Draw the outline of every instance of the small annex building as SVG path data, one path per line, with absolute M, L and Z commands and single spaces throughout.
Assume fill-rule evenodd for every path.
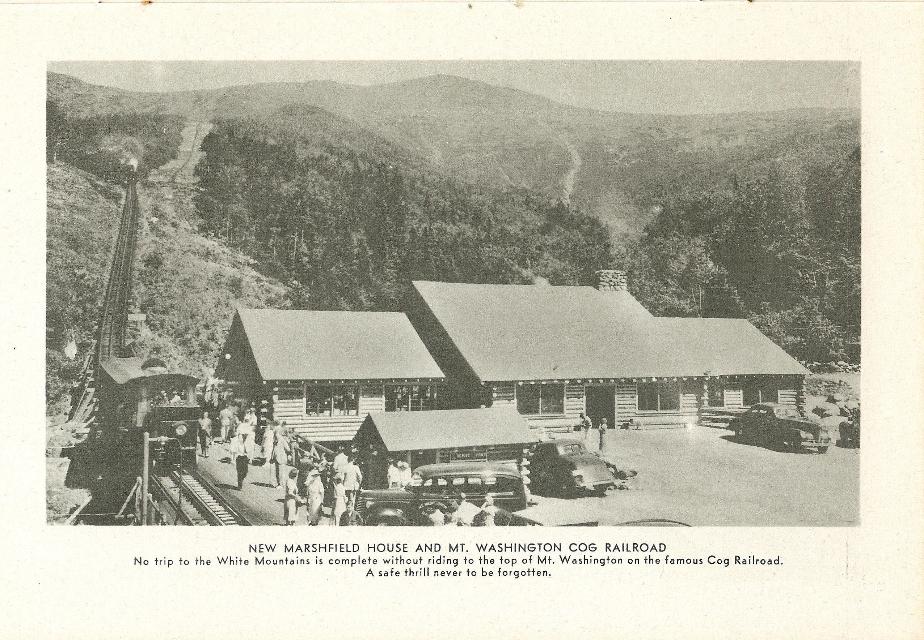
M 383 453 L 378 458 L 384 461 L 388 457 L 406 461 L 413 469 L 423 464 L 463 461 L 509 461 L 519 463 L 524 456 L 524 447 L 533 445 L 538 439 L 536 431 L 531 429 L 526 419 L 512 406 L 499 406 L 489 408 L 442 410 L 412 413 L 408 412 L 398 413 L 377 412 L 367 415 L 353 441 L 359 451 L 371 449 Z
M 624 273 L 610 270 L 598 272 L 598 286 L 500 285 L 414 281 L 414 297 L 406 310 L 418 332 L 448 378 L 446 394 L 454 407 L 514 405 L 533 427 L 567 431 L 576 424 L 579 412 L 584 412 L 597 424 L 604 417 L 611 426 L 632 422 L 643 427 L 674 427 L 698 421 L 706 408 L 740 408 L 763 400 L 802 406 L 804 377 L 808 371 L 746 320 L 710 318 L 655 318 L 628 292 Z
M 316 442 L 346 442 L 352 440 L 366 415 L 371 412 L 414 412 L 435 409 L 439 404 L 444 375 L 403 313 L 253 309 L 240 309 L 233 319 L 215 375 L 232 386 L 236 398 L 259 407 L 261 422 L 271 417 L 284 422 L 299 435 Z

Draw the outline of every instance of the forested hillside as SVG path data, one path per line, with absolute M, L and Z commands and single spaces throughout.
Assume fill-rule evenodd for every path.
M 348 128 L 346 124 L 328 113 L 322 117 L 315 108 L 289 108 L 266 119 L 231 119 L 219 121 L 202 145 L 206 155 L 197 168 L 201 190 L 197 200 L 203 230 L 247 251 L 274 275 L 292 283 L 302 304 L 316 308 L 359 309 L 399 309 L 411 279 L 481 282 L 531 282 L 538 276 L 555 283 L 591 282 L 594 270 L 612 265 L 611 234 L 602 222 L 527 191 L 474 186 L 406 162 L 401 150 L 367 132 L 359 144 L 350 144 L 355 135 L 333 136 L 329 131 Z M 316 126 L 309 135 L 306 121 Z
M 246 250 L 274 275 L 292 283 L 299 304 L 320 308 L 397 309 L 410 279 L 482 282 L 529 282 L 541 277 L 555 284 L 591 283 L 594 269 L 623 265 L 629 272 L 632 291 L 656 314 L 747 317 L 796 356 L 808 361 L 857 360 L 860 317 L 860 157 L 858 144 L 849 147 L 853 125 L 835 122 L 827 136 L 821 130 L 788 144 L 769 145 L 758 159 L 734 165 L 735 152 L 687 174 L 669 176 L 662 162 L 659 184 L 651 173 L 636 183 L 637 192 L 651 198 L 652 218 L 638 237 L 619 236 L 575 206 L 523 189 L 474 185 L 444 174 L 396 144 L 316 107 L 286 107 L 274 113 L 222 120 L 205 142 L 206 159 L 199 165 L 202 191 L 197 200 L 204 230 Z
M 851 153 L 801 166 L 781 161 L 770 166 L 757 176 L 729 180 L 713 189 L 686 189 L 670 198 L 640 240 L 620 245 L 620 262 L 626 265 L 638 296 L 656 314 L 731 317 L 746 317 L 791 353 L 809 362 L 858 361 L 861 314 L 860 247 L 861 242 L 860 153 L 858 145 Z

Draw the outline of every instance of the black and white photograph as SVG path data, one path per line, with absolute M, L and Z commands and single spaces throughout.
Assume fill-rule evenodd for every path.
M 924 627 L 924 148 L 924 2 L 630 2 L 590 1 L 122 2 L 0 2 L 0 272 L 5 465 L 0 465 L 0 562 L 7 587 L 0 639 L 159 640 L 249 635 L 374 640 L 429 638 L 632 640 L 914 640 Z
M 107 526 L 461 526 L 854 527 L 860 525 L 860 480 L 861 436 L 861 62 L 854 60 L 558 60 L 450 61 L 52 61 L 46 66 L 46 512 L 48 524 Z

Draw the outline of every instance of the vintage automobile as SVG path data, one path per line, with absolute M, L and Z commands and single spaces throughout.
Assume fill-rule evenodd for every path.
M 578 493 L 589 492 L 602 496 L 612 487 L 616 485 L 616 478 L 606 462 L 598 455 L 588 452 L 582 440 L 567 438 L 538 443 L 530 463 L 532 487 L 536 493 L 570 495 Z
M 795 407 L 770 403 L 760 403 L 751 406 L 745 413 L 731 422 L 729 426 L 735 432 L 737 440 L 785 450 L 798 451 L 805 449 L 815 450 L 819 453 L 825 453 L 831 443 L 830 435 L 823 426 L 801 416 Z
M 366 526 L 422 526 L 430 524 L 426 513 L 435 506 L 445 511 L 464 494 L 465 500 L 479 507 L 484 503 L 486 496 L 491 495 L 497 508 L 505 512 L 521 510 L 528 505 L 523 480 L 516 466 L 511 463 L 487 461 L 483 462 L 459 462 L 423 465 L 414 470 L 414 481 L 405 489 L 360 490 L 356 507 Z

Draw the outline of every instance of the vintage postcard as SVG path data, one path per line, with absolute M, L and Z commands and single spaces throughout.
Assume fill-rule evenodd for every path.
M 31 480 L 4 484 L 29 514 L 9 559 L 28 597 L 0 637 L 213 637 L 228 629 L 227 595 L 283 605 L 296 637 L 330 630 L 345 637 L 419 637 L 439 623 L 448 637 L 547 636 L 913 638 L 922 633 L 921 465 L 920 290 L 922 164 L 921 5 L 738 7 L 460 4 L 428 7 L 361 5 L 182 7 L 14 8 L 3 59 L 10 97 L 7 252 L 45 279 L 10 270 L 10 388 L 29 428 L 11 440 Z M 162 590 L 173 590 L 171 614 L 149 610 Z M 105 601 L 117 594 L 145 594 L 116 608 Z M 57 627 L 33 597 L 62 613 Z M 193 24 L 215 36 L 192 45 Z M 26 33 L 44 17 L 44 29 L 29 43 Z

